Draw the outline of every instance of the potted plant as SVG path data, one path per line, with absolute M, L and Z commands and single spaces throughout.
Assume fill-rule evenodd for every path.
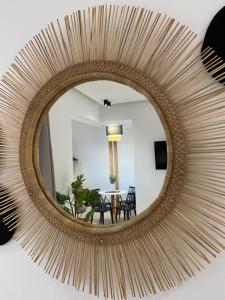
M 117 176 L 113 175 L 110 175 L 109 180 L 112 186 L 112 188 L 110 189 L 115 190 L 115 186 L 114 186 L 117 181 Z
M 76 180 L 71 183 L 72 193 L 71 197 L 69 194 L 65 195 L 58 192 L 56 194 L 56 200 L 65 211 L 73 216 L 78 219 L 88 222 L 94 214 L 96 205 L 98 203 L 100 195 L 99 195 L 97 191 L 93 191 L 89 189 L 85 188 L 84 190 L 83 185 L 85 179 L 83 175 L 78 175 L 80 176 L 77 176 Z M 87 209 L 90 208 L 89 210 Z

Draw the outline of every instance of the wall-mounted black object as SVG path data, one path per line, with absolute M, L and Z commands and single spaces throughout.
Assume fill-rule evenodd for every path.
M 111 102 L 109 100 L 105 99 L 104 102 L 104 106 L 108 108 L 111 108 Z
M 3 201 L 7 201 L 10 208 L 8 211 L 3 214 L 0 215 L 0 245 L 2 245 L 8 242 L 12 237 L 15 231 L 15 229 L 11 230 L 6 226 L 3 220 L 5 218 L 11 214 L 14 214 L 15 216 L 14 220 L 15 224 L 17 220 L 16 213 L 17 215 L 17 210 L 12 198 L 6 189 L 2 186 L 0 186 L 0 205 Z
M 15 228 L 15 226 L 14 226 L 17 222 L 18 218 L 17 217 L 17 208 L 15 203 L 12 197 L 8 191 L 4 186 L 0 185 L 0 208 L 5 201 L 7 204 L 7 211 L 0 215 L 0 245 L 2 245 L 8 242 L 12 237 L 15 231 L 15 229 L 11 230 L 9 230 L 9 226 L 11 226 L 11 228 Z M 5 143 L 5 137 L 4 133 L 0 127 L 0 153 L 2 153 L 4 149 Z M 14 217 L 12 222 L 6 226 L 3 220 L 4 219 L 11 215 L 12 213 Z M 0 166 L 4 163 L 2 154 L 1 156 L 0 154 Z M 1 168 L 0 171 L 1 173 Z
M 156 141 L 154 142 L 155 158 L 155 165 L 157 170 L 163 169 L 167 169 L 167 146 L 166 141 Z
M 211 59 L 216 58 L 216 54 L 217 55 L 225 62 L 225 7 L 223 7 L 214 17 L 210 23 L 206 32 L 205 38 L 201 50 L 202 52 L 208 47 L 212 48 L 215 52 L 215 53 L 211 55 L 204 61 L 203 62 L 207 68 L 207 64 Z M 223 68 L 211 76 L 215 77 L 213 78 L 217 77 L 217 80 L 222 83 L 225 84 L 225 76 L 221 73 L 225 72 L 225 68 Z M 219 66 L 219 64 L 212 68 L 208 70 L 211 71 Z

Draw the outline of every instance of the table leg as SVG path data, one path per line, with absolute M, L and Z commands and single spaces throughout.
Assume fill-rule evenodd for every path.
M 116 217 L 116 197 L 113 195 L 111 195 L 112 210 L 113 218 L 113 223 L 115 223 Z
M 116 206 L 120 205 L 119 204 L 120 197 L 119 196 L 111 195 L 112 210 L 113 218 L 113 223 L 116 223 Z

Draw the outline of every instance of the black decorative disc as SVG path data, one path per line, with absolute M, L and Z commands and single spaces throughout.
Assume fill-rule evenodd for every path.
M 8 242 L 12 237 L 15 231 L 15 229 L 11 231 L 8 228 L 2 220 L 10 214 L 16 212 L 16 208 L 14 205 L 12 209 L 11 207 L 10 210 L 0 216 L 0 245 L 2 245 Z M 6 189 L 4 187 L 0 186 L 0 204 L 2 200 L 3 201 L 7 200 L 9 204 L 13 204 L 13 201 Z
M 204 62 L 205 64 L 211 59 L 217 55 L 225 62 L 225 7 L 223 7 L 214 17 L 208 27 L 202 47 L 201 51 L 205 50 L 208 47 L 212 48 L 215 52 L 215 54 L 211 55 L 209 59 L 208 59 Z M 218 81 L 224 84 L 225 84 L 225 76 L 221 73 L 225 72 L 225 68 L 222 69 L 211 76 L 215 77 L 219 76 Z

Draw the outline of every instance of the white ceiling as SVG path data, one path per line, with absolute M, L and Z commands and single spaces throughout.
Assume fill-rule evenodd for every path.
M 77 86 L 74 88 L 76 89 L 83 94 L 102 104 L 103 104 L 104 99 L 110 100 L 112 104 L 141 101 L 146 100 L 146 97 L 140 93 L 129 87 L 123 84 L 118 83 L 113 81 L 104 80 L 100 80 L 98 81 L 93 81 L 84 83 Z

